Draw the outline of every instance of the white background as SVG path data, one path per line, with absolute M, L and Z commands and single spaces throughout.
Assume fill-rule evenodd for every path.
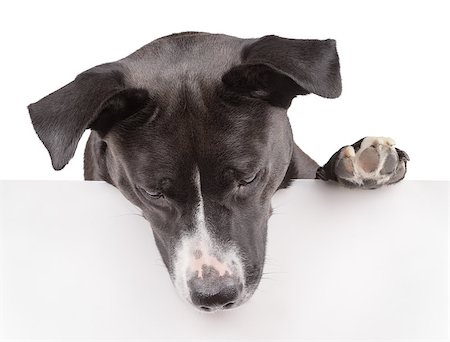
M 353 1 L 224 1 L 143 2 L 128 1 L 74 1 L 70 3 L 61 1 L 18 1 L 2 3 L 0 11 L 1 52 L 0 179 L 82 179 L 82 155 L 87 133 L 83 137 L 75 157 L 63 171 L 53 172 L 47 152 L 33 131 L 27 112 L 26 106 L 69 82 L 79 73 L 95 65 L 122 58 L 153 39 L 175 32 L 194 30 L 228 34 L 243 37 L 259 37 L 270 33 L 292 38 L 335 38 L 338 43 L 343 81 L 343 95 L 337 100 L 328 100 L 311 95 L 297 99 L 290 110 L 290 116 L 296 142 L 321 165 L 340 147 L 367 135 L 392 136 L 411 158 L 407 179 L 450 179 L 450 166 L 448 133 L 449 101 L 450 22 L 449 1 L 381 1 L 371 2 Z

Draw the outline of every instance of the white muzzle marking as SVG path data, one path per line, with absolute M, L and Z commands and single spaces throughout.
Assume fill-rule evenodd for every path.
M 201 247 L 197 249 L 193 253 L 194 258 L 192 258 L 190 263 L 189 268 L 191 272 L 197 272 L 197 278 L 203 278 L 203 266 L 209 266 L 214 268 L 218 272 L 220 276 L 229 275 L 231 276 L 233 273 L 230 269 L 226 263 L 221 262 L 213 255 L 209 255 L 207 248 Z
M 180 296 L 191 303 L 188 281 L 194 277 L 203 278 L 203 267 L 208 266 L 212 267 L 218 272 L 220 276 L 231 275 L 235 277 L 242 283 L 245 291 L 245 280 L 242 262 L 237 249 L 232 243 L 218 243 L 211 235 L 208 231 L 205 220 L 204 205 L 201 189 L 198 167 L 194 172 L 194 178 L 197 190 L 198 201 L 195 212 L 193 221 L 194 229 L 191 233 L 187 233 L 183 236 L 175 249 L 175 254 L 173 272 L 173 282 Z

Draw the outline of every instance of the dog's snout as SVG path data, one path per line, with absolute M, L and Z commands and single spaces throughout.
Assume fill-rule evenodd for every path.
M 188 281 L 188 286 L 190 291 L 190 295 L 192 303 L 202 310 L 208 311 L 232 308 L 239 298 L 242 292 L 243 286 L 242 282 L 235 276 L 228 272 L 222 273 L 212 266 L 203 265 L 201 276 L 196 272 L 194 276 Z
M 246 282 L 245 272 L 239 251 L 234 245 L 223 245 L 211 238 L 206 229 L 197 231 L 195 234 L 186 237 L 180 244 L 176 255 L 174 271 L 174 282 L 181 295 L 190 303 L 203 311 L 213 311 L 227 309 L 241 305 L 248 297 L 248 286 Z

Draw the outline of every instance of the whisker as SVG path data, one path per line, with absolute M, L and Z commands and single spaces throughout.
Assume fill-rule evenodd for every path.
M 123 214 L 119 214 L 112 216 L 115 217 L 131 216 L 139 216 L 143 218 L 146 218 L 142 215 L 144 214 L 138 213 L 125 213 Z
M 273 210 L 272 213 L 272 215 L 285 214 L 287 214 L 285 212 L 276 210 Z
M 160 260 L 156 260 L 158 261 L 155 260 L 155 266 L 156 265 L 161 267 L 164 268 L 166 267 L 164 263 Z
M 263 272 L 263 275 L 272 274 L 286 274 L 289 272 Z
M 283 206 L 281 205 L 277 207 L 272 207 L 272 210 L 275 211 L 281 209 L 279 208 L 283 208 Z

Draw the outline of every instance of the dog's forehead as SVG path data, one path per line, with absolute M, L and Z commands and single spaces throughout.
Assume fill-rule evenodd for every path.
M 146 167 L 158 169 L 165 168 L 175 170 L 189 168 L 193 162 L 198 163 L 201 168 L 204 164 L 207 170 L 235 167 L 242 170 L 253 165 L 264 152 L 270 126 L 270 109 L 264 103 L 235 107 L 231 109 L 220 105 L 210 108 L 195 105 L 184 105 L 184 101 L 179 98 L 181 102 L 168 108 L 158 109 L 154 118 L 150 117 L 148 121 L 136 127 L 131 120 L 129 128 L 125 123 L 114 130 L 115 142 L 114 146 L 120 150 L 120 154 L 140 167 Z M 190 97 L 187 102 L 195 102 L 195 98 Z
M 145 88 L 152 92 L 159 92 L 165 85 L 170 88 L 177 88 L 186 79 L 192 84 L 194 80 L 200 80 L 204 83 L 220 80 L 225 71 L 241 62 L 241 54 L 244 47 L 255 40 L 249 39 L 242 39 L 225 35 L 202 33 L 182 33 L 161 38 L 151 42 L 119 62 L 129 70 L 126 76 L 128 83 L 133 86 Z

